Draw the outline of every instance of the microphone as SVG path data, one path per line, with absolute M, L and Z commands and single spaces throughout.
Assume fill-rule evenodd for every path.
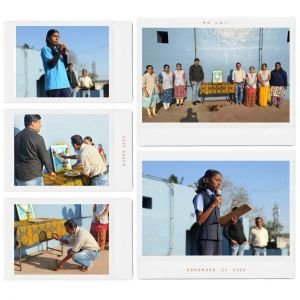
M 63 44 L 59 43 L 57 43 L 56 46 L 58 52 L 58 47 Z M 63 49 L 67 52 L 69 53 L 70 52 L 69 49 L 68 49 L 64 47 Z
M 221 189 L 218 189 L 215 194 L 217 196 L 222 196 L 222 192 Z M 221 204 L 218 204 L 218 208 L 220 209 Z

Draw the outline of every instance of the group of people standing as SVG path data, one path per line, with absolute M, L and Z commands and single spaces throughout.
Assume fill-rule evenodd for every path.
M 251 66 L 248 73 L 247 73 L 241 69 L 241 63 L 237 62 L 236 65 L 236 69 L 232 73 L 232 82 L 235 86 L 235 98 L 236 104 L 242 105 L 243 100 L 246 107 L 247 106 L 252 107 L 256 105 L 257 99 L 257 93 L 258 95 L 258 104 L 263 107 L 267 106 L 270 99 L 270 105 L 273 105 L 279 108 L 282 106 L 286 90 L 288 85 L 287 78 L 287 74 L 282 68 L 280 62 L 276 62 L 274 70 L 271 71 L 267 70 L 267 64 L 263 63 L 260 70 L 256 73 L 254 66 Z M 244 95 L 244 89 L 245 91 L 245 98 Z M 258 93 L 256 92 L 258 87 Z
M 253 255 L 266 255 L 266 249 L 269 239 L 268 232 L 263 226 L 263 220 L 260 216 L 255 219 L 255 227 L 251 229 L 249 241 L 246 238 L 241 220 L 236 216 L 231 219 L 230 222 L 223 227 L 219 222 L 220 214 L 220 207 L 222 203 L 222 197 L 219 191 L 222 181 L 222 174 L 216 170 L 209 169 L 205 172 L 204 176 L 199 179 L 195 196 L 193 199 L 193 204 L 196 216 L 196 223 L 193 227 L 197 226 L 195 235 L 197 252 L 198 255 L 222 255 L 222 246 L 223 234 L 228 241 L 231 249 L 230 252 L 231 255 L 244 255 L 245 246 L 249 243 L 250 244 Z M 233 212 L 236 208 L 235 206 L 232 210 Z
M 90 97 L 90 90 L 94 85 L 86 69 L 82 69 L 82 76 L 80 76 L 78 81 L 76 75 L 73 69 L 73 64 L 68 62 L 68 50 L 66 45 L 59 40 L 59 33 L 56 29 L 51 29 L 47 32 L 46 39 L 46 46 L 41 49 L 41 56 L 45 73 L 45 89 L 47 97 L 76 97 L 77 91 L 79 89 L 81 97 Z
M 267 64 L 263 63 L 260 70 L 256 73 L 255 69 L 252 65 L 247 73 L 241 69 L 241 63 L 237 62 L 235 70 L 232 73 L 232 82 L 235 86 L 235 101 L 239 106 L 243 103 L 247 106 L 255 106 L 257 101 L 257 87 L 258 89 L 258 104 L 265 108 L 268 104 L 269 100 L 271 100 L 270 104 L 279 108 L 282 106 L 288 83 L 287 80 L 287 74 L 282 68 L 280 62 L 276 62 L 274 70 L 270 72 L 267 68 Z M 166 63 L 163 67 L 163 71 L 157 76 L 154 72 L 153 65 L 147 65 L 146 70 L 142 78 L 143 107 L 147 109 L 147 113 L 149 118 L 157 116 L 156 107 L 158 102 L 161 101 L 165 110 L 169 110 L 172 100 L 176 98 L 176 106 L 183 106 L 186 97 L 187 79 L 185 72 L 182 69 L 182 65 L 177 63 L 175 72 L 170 70 L 170 66 Z M 200 102 L 198 98 L 202 83 L 204 82 L 204 72 L 200 62 L 199 58 L 194 58 L 194 64 L 189 67 L 189 80 L 192 90 L 192 103 L 195 105 Z M 244 96 L 244 89 L 245 91 L 245 99 Z
M 43 173 L 43 168 L 45 167 L 49 173 L 51 179 L 55 179 L 56 175 L 48 152 L 43 138 L 39 133 L 42 126 L 40 115 L 24 115 L 24 122 L 25 128 L 16 135 L 14 143 L 15 147 L 15 184 L 18 186 L 44 186 Z M 77 160 L 82 166 L 82 170 L 83 176 L 87 178 L 91 186 L 100 186 L 105 184 L 103 179 L 107 170 L 105 158 L 102 148 L 97 149 L 94 145 L 91 137 L 87 137 L 83 138 L 79 135 L 73 135 L 71 138 L 71 142 L 76 153 L 75 155 L 68 156 L 61 154 L 62 158 L 67 158 Z
M 148 117 L 151 118 L 157 115 L 156 110 L 156 106 L 160 98 L 163 104 L 165 110 L 169 110 L 174 97 L 176 100 L 176 107 L 183 106 L 186 97 L 187 79 L 186 73 L 182 69 L 182 63 L 176 63 L 176 70 L 172 72 L 169 65 L 165 64 L 163 67 L 163 71 L 157 77 L 153 69 L 153 65 L 147 65 L 146 70 L 142 78 L 143 100 L 143 107 L 147 109 Z M 196 105 L 198 101 L 198 93 L 201 83 L 204 79 L 204 73 L 199 59 L 195 57 L 194 64 L 190 67 L 189 74 L 189 78 L 192 88 L 193 100 L 193 104 Z

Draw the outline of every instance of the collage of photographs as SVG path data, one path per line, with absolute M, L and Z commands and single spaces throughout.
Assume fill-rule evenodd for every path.
M 137 21 L 83 22 L 66 22 L 6 21 L 5 26 L 6 51 L 5 106 L 5 166 L 4 187 L 8 195 L 4 206 L 6 230 L 3 235 L 8 246 L 5 250 L 5 280 L 62 278 L 99 279 L 288 278 L 295 278 L 295 154 L 292 147 L 295 143 L 295 18 L 200 19 L 141 19 Z M 130 198 L 129 193 L 135 190 L 136 194 Z M 136 50 L 133 42 L 137 38 Z

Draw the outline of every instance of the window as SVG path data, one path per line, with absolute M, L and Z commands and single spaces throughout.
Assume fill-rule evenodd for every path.
M 168 32 L 164 31 L 157 31 L 157 42 L 160 43 L 167 43 L 169 42 L 168 37 Z
M 148 209 L 152 209 L 152 198 L 150 197 L 143 196 L 143 200 L 142 207 Z

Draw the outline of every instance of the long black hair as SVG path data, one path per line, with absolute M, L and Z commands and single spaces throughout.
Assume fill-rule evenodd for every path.
M 49 38 L 55 33 L 59 33 L 59 31 L 55 29 L 51 29 L 47 32 L 46 39 L 46 43 L 48 47 L 49 45 L 49 43 L 48 38 Z
M 222 176 L 221 172 L 218 171 L 213 169 L 210 169 L 205 172 L 204 176 L 201 177 L 198 181 L 197 185 L 197 189 L 195 191 L 196 193 L 200 193 L 204 191 L 208 188 L 208 183 L 210 179 L 216 175 L 220 175 Z

